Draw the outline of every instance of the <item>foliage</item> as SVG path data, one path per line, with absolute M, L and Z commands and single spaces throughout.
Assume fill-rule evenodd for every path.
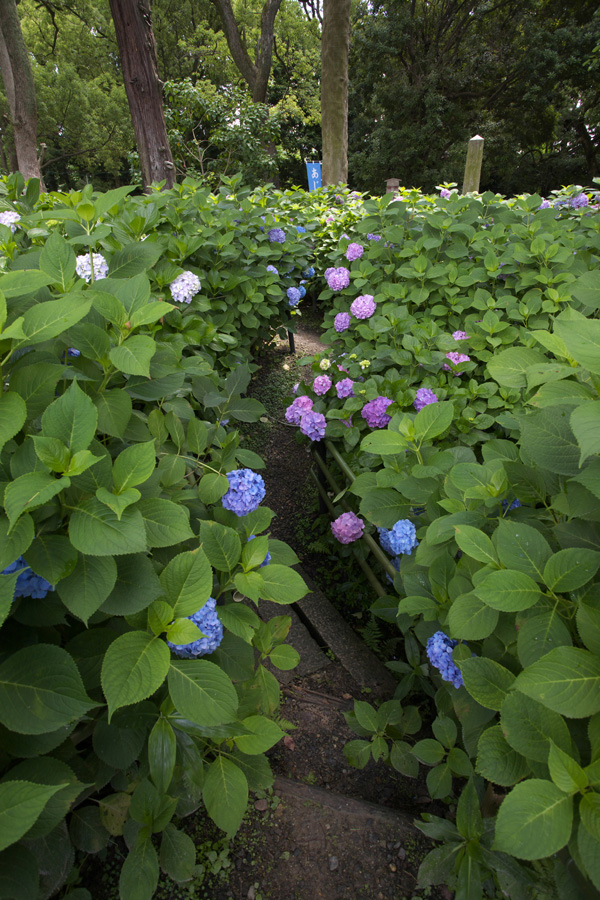
M 503 200 L 495 196 L 432 198 L 405 191 L 401 202 L 368 201 L 353 230 L 330 256 L 330 266 L 347 265 L 351 285 L 335 297 L 327 286 L 320 297 L 333 308 L 327 313 L 325 339 L 332 349 L 313 361 L 315 376 L 325 370 L 335 384 L 322 396 L 307 388 L 314 409 L 328 417 L 326 436 L 343 455 L 344 471 L 354 475 L 334 501 L 361 514 L 369 533 L 407 519 L 417 527 L 418 549 L 398 556 L 393 595 L 377 599 L 371 611 L 401 628 L 405 656 L 388 664 L 400 677 L 395 699 L 377 709 L 358 701 L 348 721 L 360 737 L 344 750 L 352 763 L 363 767 L 372 755 L 412 778 L 424 764 L 431 797 L 444 800 L 459 793 L 456 824 L 430 816 L 418 827 L 443 844 L 428 855 L 420 870 L 420 886 L 447 882 L 462 897 L 478 898 L 494 884 L 510 898 L 535 897 L 541 865 L 552 897 L 563 897 L 569 855 L 585 880 L 600 888 L 599 778 L 600 640 L 597 593 L 600 566 L 599 393 L 600 222 L 595 197 L 585 206 L 575 185 L 543 209 L 539 195 Z M 458 688 L 440 679 L 427 641 L 440 630 L 452 640 Z M 352 298 L 369 293 L 375 298 L 376 312 L 339 333 L 332 326 L 335 314 L 350 309 Z M 436 701 L 433 736 L 413 741 L 421 723 L 409 701 L 424 694 Z M 387 426 L 370 429 L 360 411 L 377 396 L 389 397 Z M 343 255 L 349 241 L 365 245 L 362 257 L 349 264 Z M 414 412 L 417 389 L 431 390 L 438 399 Z M 352 378 L 355 396 L 339 400 L 334 385 Z M 495 785 L 504 790 L 498 813 L 490 800 Z M 447 356 L 459 350 L 466 359 L 457 365 Z M 468 779 L 462 790 L 452 779 Z
M 130 198 L 131 186 L 100 195 L 89 186 L 81 193 L 38 195 L 38 185 L 13 176 L 3 184 L 1 206 L 21 214 L 16 230 L 0 224 L 0 354 L 4 391 L 0 398 L 2 573 L 0 577 L 0 895 L 32 898 L 53 896 L 65 882 L 77 852 L 98 853 L 112 837 L 123 835 L 129 851 L 120 876 L 120 895 L 128 900 L 151 898 L 161 869 L 178 883 L 194 875 L 195 848 L 177 822 L 201 805 L 229 836 L 239 827 L 250 791 L 267 789 L 273 778 L 264 753 L 284 734 L 273 718 L 279 704 L 279 683 L 263 663 L 293 669 L 299 656 L 285 641 L 292 620 L 284 614 L 263 624 L 252 607 L 263 597 L 284 605 L 299 599 L 307 587 L 291 567 L 297 560 L 290 548 L 267 535 L 273 512 L 262 506 L 240 518 L 222 505 L 232 469 L 263 466 L 259 456 L 242 447 L 234 422 L 255 422 L 265 409 L 259 402 L 242 396 L 250 382 L 250 350 L 290 319 L 284 291 L 265 267 L 266 262 L 305 267 L 307 251 L 293 228 L 286 243 L 271 244 L 264 229 L 276 221 L 265 207 L 265 226 L 249 194 L 231 180 L 217 197 L 190 181 L 174 191 Z M 209 658 L 176 659 L 166 644 L 188 645 L 202 636 L 190 618 L 213 596 L 226 633 Z M 175 308 L 167 287 L 182 270 L 197 273 L 203 288 L 183 309 Z M 95 252 L 106 258 L 108 277 L 85 283 L 77 256 Z M 37 600 L 16 590 L 22 556 L 34 574 Z

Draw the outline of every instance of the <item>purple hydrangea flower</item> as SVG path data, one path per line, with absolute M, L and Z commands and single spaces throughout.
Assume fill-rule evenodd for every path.
M 425 388 L 419 388 L 416 393 L 416 397 L 413 403 L 416 410 L 419 411 L 428 405 L 438 402 L 439 399 L 435 393 L 429 389 Z
M 379 396 L 374 400 L 366 403 L 361 412 L 361 416 L 366 420 L 370 428 L 384 428 L 391 421 L 391 417 L 386 414 L 386 410 L 393 400 L 383 396 Z
M 464 683 L 460 669 L 456 666 L 453 660 L 452 655 L 453 648 L 458 644 L 457 640 L 450 639 L 444 632 L 438 630 L 428 641 L 426 647 L 427 655 L 431 664 L 440 671 L 443 680 L 452 683 L 456 689 L 460 688 Z
M 589 200 L 586 194 L 582 192 L 575 197 L 571 198 L 570 203 L 571 208 L 575 209 L 580 208 L 587 207 L 589 204 Z
M 284 243 L 286 238 L 285 233 L 282 228 L 271 228 L 268 233 L 268 237 L 270 242 Z
M 292 391 L 293 394 L 296 394 L 299 388 L 300 384 L 299 382 L 293 386 Z
M 300 421 L 300 429 L 302 433 L 309 437 L 311 441 L 319 441 L 325 436 L 326 422 L 325 416 L 319 413 L 310 411 L 302 415 Z
M 200 610 L 186 618 L 196 624 L 204 636 L 185 645 L 176 645 L 166 641 L 168 645 L 176 656 L 184 658 L 195 658 L 209 654 L 215 651 L 221 643 L 223 636 L 223 626 L 216 611 L 216 600 L 211 597 Z
M 10 227 L 12 233 L 14 233 L 19 226 L 16 224 L 20 221 L 21 217 L 16 211 L 10 211 L 6 211 L 0 212 L 0 224 Z
M 265 484 L 262 476 L 249 469 L 239 469 L 227 473 L 229 484 L 229 489 L 222 498 L 223 507 L 241 517 L 249 514 L 257 509 L 264 497 L 266 492 Z
M 285 416 L 287 422 L 294 425 L 299 425 L 301 417 L 306 413 L 312 410 L 313 402 L 311 398 L 303 395 L 295 399 L 290 406 L 286 409 Z
M 270 552 L 267 551 L 267 553 L 262 563 L 260 563 L 260 568 L 267 566 L 271 561 L 271 556 Z M 255 535 L 251 534 L 248 538 L 248 541 L 255 539 Z
M 336 332 L 340 333 L 348 329 L 350 325 L 351 321 L 351 317 L 349 313 L 345 312 L 340 312 L 335 316 L 334 323 L 334 327 Z
M 351 262 L 361 258 L 364 252 L 364 248 L 361 244 L 355 243 L 350 243 L 346 251 L 346 258 Z
M 331 523 L 331 529 L 334 537 L 342 544 L 349 544 L 361 538 L 364 530 L 364 522 L 356 516 L 354 512 L 346 512 L 341 515 Z
M 49 591 L 53 591 L 54 587 L 46 580 L 40 576 L 34 573 L 21 555 L 17 560 L 8 566 L 3 570 L 2 574 L 8 575 L 20 570 L 17 580 L 13 596 L 13 600 L 21 597 L 25 597 L 37 599 L 43 599 Z
M 405 520 L 398 520 L 390 530 L 380 527 L 377 529 L 381 546 L 390 556 L 397 556 L 400 554 L 405 554 L 409 555 L 418 546 L 415 525 L 407 519 Z
M 350 310 L 353 315 L 358 319 L 367 319 L 376 311 L 376 304 L 372 295 L 365 294 L 356 298 L 351 305 Z
M 273 265 L 268 265 L 266 268 L 267 271 L 276 275 L 277 277 L 279 274 L 278 269 Z
M 538 210 L 541 209 L 551 208 L 551 203 L 548 199 L 543 199 L 541 204 L 538 208 Z
M 381 235 L 369 233 L 368 235 L 367 233 L 367 239 L 371 241 L 376 241 L 376 242 L 381 240 Z
M 340 291 L 348 287 L 350 282 L 350 273 L 345 267 L 329 268 L 324 275 L 331 290 L 336 291 Z
M 74 348 L 68 348 L 67 353 L 69 357 L 78 357 L 80 356 L 80 352 L 78 349 Z
M 87 282 L 100 280 L 106 278 L 108 274 L 108 264 L 105 259 L 100 253 L 92 253 L 92 260 L 90 260 L 90 253 L 77 256 L 76 261 L 76 274 Z
M 171 295 L 175 301 L 189 304 L 193 298 L 201 289 L 201 283 L 197 275 L 190 271 L 185 271 L 178 276 L 170 285 Z
M 354 396 L 353 388 L 354 382 L 350 378 L 346 378 L 339 381 L 336 385 L 336 389 L 337 395 L 339 399 L 343 399 Z
M 314 379 L 313 384 L 313 390 L 317 395 L 321 396 L 327 393 L 332 386 L 332 381 L 330 377 L 326 375 L 319 375 Z
M 455 341 L 466 340 L 470 337 L 466 332 L 458 330 L 452 333 L 452 337 L 453 337 Z
M 451 192 L 449 189 L 443 188 L 441 189 L 440 190 L 440 198 L 447 199 L 451 198 Z
M 289 306 L 293 307 L 297 306 L 300 301 L 302 296 L 298 288 L 291 287 L 287 289 L 286 293 L 289 302 Z
M 464 362 L 469 362 L 471 358 L 467 355 L 456 352 L 451 352 L 446 354 L 446 358 L 447 358 L 456 366 Z M 442 368 L 446 371 L 452 371 L 451 367 L 448 364 L 444 363 Z

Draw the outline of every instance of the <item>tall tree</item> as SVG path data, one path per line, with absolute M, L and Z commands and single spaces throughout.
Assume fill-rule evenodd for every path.
M 34 82 L 27 50 L 23 38 L 17 7 L 16 0 L 0 0 L 0 67 L 9 107 L 13 134 L 17 168 L 27 180 L 32 177 L 40 178 L 40 163 L 37 147 L 37 109 Z
M 351 0 L 324 0 L 324 6 L 321 56 L 322 60 L 321 77 L 321 119 L 323 152 L 323 184 L 347 183 L 348 177 L 348 65 L 350 41 L 350 22 Z
M 155 41 L 153 32 L 149 0 L 109 0 L 122 64 L 124 82 L 130 109 L 139 155 L 143 183 L 146 191 L 153 182 L 166 181 L 166 188 L 173 187 L 175 170 L 165 125 L 161 85 L 158 76 Z

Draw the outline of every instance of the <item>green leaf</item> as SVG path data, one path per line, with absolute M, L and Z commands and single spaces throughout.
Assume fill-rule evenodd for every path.
M 506 567 L 523 573 L 538 581 L 543 580 L 542 572 L 545 564 L 552 553 L 550 546 L 546 540 L 537 529 L 524 523 L 518 523 L 502 519 L 495 533 L 495 541 L 497 553 L 501 563 Z
M 572 798 L 563 793 L 551 782 L 539 779 L 530 779 L 515 786 L 502 803 L 497 816 L 494 847 L 498 851 L 508 853 L 520 859 L 539 859 L 548 857 L 557 852 L 568 843 L 571 835 L 573 809 Z
M 175 733 L 168 720 L 161 716 L 156 722 L 148 738 L 148 756 L 150 771 L 150 776 L 156 788 L 160 794 L 166 794 L 173 776 L 177 750 Z
M 362 769 L 367 765 L 371 757 L 371 742 L 364 740 L 353 740 L 344 744 L 343 748 L 343 752 L 350 765 L 355 768 Z
M 554 333 L 563 340 L 570 355 L 585 368 L 596 374 L 600 374 L 600 322 L 594 319 L 582 317 L 574 320 L 564 321 L 559 317 L 554 323 Z
M 248 801 L 248 787 L 246 777 L 239 767 L 229 760 L 222 756 L 218 756 L 207 769 L 202 795 L 207 812 L 211 818 L 228 836 L 232 837 L 240 826 Z
M 27 407 L 25 402 L 19 394 L 11 391 L 0 393 L 0 449 L 13 437 L 19 432 L 26 420 L 27 416 Z
M 14 780 L 0 784 L 0 851 L 4 849 L 17 841 L 27 832 L 40 816 L 49 799 L 62 789 L 63 785 L 44 785 L 36 784 L 26 781 Z
M 53 472 L 65 473 L 69 465 L 71 455 L 69 450 L 63 442 L 57 438 L 34 435 L 33 438 L 36 454 L 39 460 Z
M 495 568 L 498 564 L 498 559 L 492 543 L 489 537 L 480 530 L 468 525 L 459 525 L 454 526 L 456 542 L 461 550 L 469 556 L 478 561 L 495 566 Z
M 466 690 L 480 705 L 489 709 L 500 710 L 504 700 L 515 680 L 515 676 L 507 669 L 493 660 L 483 657 L 472 657 L 461 661 L 460 666 Z
M 74 508 L 69 524 L 69 536 L 74 547 L 85 555 L 96 556 L 107 556 L 138 553 L 146 550 L 147 546 L 145 523 L 139 508 L 128 508 L 123 511 L 120 520 L 113 511 L 94 497 L 85 500 Z
M 581 799 L 579 809 L 582 825 L 595 840 L 600 842 L 600 794 L 596 793 L 586 793 Z
M 96 705 L 87 695 L 75 662 L 66 650 L 50 644 L 37 644 L 19 650 L 4 659 L 0 667 L 0 722 L 11 730 L 21 734 L 42 735 L 68 725 L 74 720 L 79 718 Z
M 168 677 L 169 691 L 174 704 L 181 715 L 193 722 L 205 725 L 219 725 L 234 721 L 237 712 L 238 702 L 237 694 L 229 677 L 215 664 L 204 660 L 172 661 Z
M 271 662 L 277 669 L 285 671 L 294 669 L 300 663 L 300 655 L 296 649 L 289 645 L 285 644 L 280 644 L 273 649 L 269 654 L 269 658 Z
M 521 448 L 528 458 L 535 461 L 537 465 L 554 473 L 566 475 L 576 475 L 579 470 L 580 449 L 569 424 L 570 407 L 553 407 L 535 412 L 520 419 L 521 429 Z
M 186 645 L 198 640 L 202 637 L 202 631 L 192 622 L 187 618 L 183 617 L 177 619 L 170 625 L 166 629 L 166 637 L 167 641 L 175 645 Z
M 600 553 L 595 551 L 581 548 L 561 550 L 550 557 L 545 566 L 543 575 L 546 585 L 552 590 L 556 592 L 570 591 L 579 588 L 589 581 L 596 573 L 600 565 Z
M 523 388 L 527 385 L 526 374 L 527 370 L 532 366 L 547 363 L 546 357 L 535 350 L 523 347 L 513 347 L 496 354 L 488 363 L 487 367 L 490 375 L 502 386 L 508 388 Z
M 211 568 L 207 558 L 202 549 L 181 553 L 171 560 L 160 575 L 160 580 L 167 600 L 173 608 L 174 616 L 188 616 L 194 614 L 202 608 L 210 596 L 213 581 Z
M 132 313 L 130 321 L 132 328 L 137 328 L 145 324 L 151 324 L 172 311 L 175 307 L 171 304 L 161 301 L 152 301 Z
M 444 757 L 446 752 L 444 747 L 436 740 L 427 738 L 417 742 L 413 747 L 412 751 L 415 757 L 421 762 L 429 766 L 437 765 Z
M 41 534 L 35 539 L 29 549 L 27 562 L 35 573 L 55 585 L 72 572 L 77 562 L 77 553 L 64 535 Z
M 148 547 L 152 548 L 173 546 L 194 537 L 189 524 L 189 513 L 186 508 L 169 500 L 158 498 L 142 499 L 136 508 L 142 513 Z
M 416 440 L 421 444 L 434 438 L 440 435 L 450 427 L 455 415 L 454 404 L 450 401 L 441 401 L 426 406 L 417 413 L 413 422 Z
M 265 752 L 273 747 L 285 734 L 276 723 L 269 719 L 263 716 L 249 716 L 242 721 L 242 725 L 252 733 L 250 734 L 245 734 L 235 738 L 235 743 L 239 750 L 249 755 L 256 755 Z
M 132 402 L 128 392 L 118 389 L 113 389 L 99 394 L 93 399 L 98 412 L 98 419 L 97 428 L 99 432 L 112 436 L 122 438 L 131 417 L 132 409 Z
M 33 363 L 18 369 L 12 374 L 10 382 L 11 391 L 20 395 L 27 405 L 27 418 L 30 420 L 39 417 L 54 400 L 56 385 L 64 370 L 64 366 L 48 363 Z
M 433 768 L 427 773 L 426 782 L 428 790 L 432 799 L 443 799 L 449 796 L 452 791 L 452 774 L 448 765 L 444 763 Z
M 354 713 L 359 724 L 362 728 L 369 732 L 377 733 L 379 729 L 377 721 L 377 713 L 373 706 L 369 702 L 354 700 Z
M 588 787 L 588 779 L 584 771 L 574 759 L 551 742 L 548 761 L 548 765 L 551 778 L 554 784 L 564 793 L 571 794 L 583 791 Z
M 242 550 L 239 535 L 232 529 L 213 521 L 201 521 L 200 526 L 200 538 L 203 550 L 210 563 L 218 571 L 231 573 L 240 559 Z
M 587 650 L 563 646 L 553 650 L 521 672 L 515 683 L 515 688 L 533 699 L 543 703 L 546 707 L 570 718 L 580 718 L 592 715 L 600 710 L 600 660 Z
M 163 593 L 160 582 L 150 559 L 144 554 L 136 554 L 117 557 L 117 581 L 114 588 L 109 597 L 102 605 L 102 613 L 121 616 L 134 614 L 146 608 Z
M 7 299 L 28 294 L 35 294 L 43 287 L 52 283 L 52 278 L 47 275 L 43 272 L 35 270 L 26 270 L 22 271 L 17 270 L 3 273 L 0 277 L 0 290 Z
M 118 493 L 122 493 L 127 489 L 143 483 L 148 480 L 155 468 L 156 463 L 155 446 L 154 440 L 137 444 L 123 450 L 117 457 L 113 465 L 113 480 Z
M 169 650 L 165 642 L 145 632 L 135 631 L 119 636 L 107 649 L 102 666 L 101 678 L 103 691 L 108 703 L 109 713 L 109 720 L 117 709 L 136 703 L 149 697 L 162 685 L 169 671 L 170 659 Z
M 483 834 L 483 824 L 478 796 L 474 784 L 473 778 L 470 778 L 467 784 L 462 790 L 457 807 L 456 822 L 457 829 L 466 840 L 477 839 Z
M 102 316 L 110 322 L 121 329 L 129 318 L 126 310 L 122 303 L 113 295 L 107 292 L 94 289 L 86 291 L 86 296 L 91 297 L 94 309 Z
M 264 585 L 261 591 L 261 597 L 279 604 L 288 604 L 296 602 L 306 595 L 309 591 L 308 587 L 301 576 L 291 568 L 272 563 L 261 570 Z
M 499 616 L 499 611 L 488 606 L 473 593 L 468 593 L 460 596 L 453 602 L 448 615 L 448 621 L 451 637 L 463 640 L 481 640 L 492 634 L 498 622 Z
M 169 822 L 162 834 L 160 853 L 160 866 L 172 880 L 179 883 L 191 881 L 194 875 L 196 858 L 196 850 L 193 840 L 185 833 L 177 829 L 173 824 Z
M 109 278 L 114 279 L 129 279 L 150 269 L 159 260 L 164 248 L 160 242 L 143 241 L 129 244 L 114 253 L 111 259 L 109 269 Z
M 501 725 L 503 734 L 510 746 L 523 756 L 538 762 L 547 762 L 551 740 L 567 753 L 571 747 L 569 731 L 563 718 L 536 701 L 516 691 L 512 691 L 505 699 L 501 712 Z
M 409 447 L 409 442 L 398 433 L 386 430 L 374 432 L 366 436 L 361 443 L 361 451 L 383 456 L 403 453 Z
M 109 354 L 110 360 L 118 370 L 126 374 L 150 377 L 150 363 L 156 351 L 157 347 L 153 339 L 144 335 L 134 335 L 120 346 L 112 348 Z
M 34 538 L 34 526 L 32 517 L 26 514 L 20 518 L 9 534 L 9 523 L 7 518 L 0 515 L 0 570 L 4 569 L 17 559 L 19 556 L 24 555 Z
M 589 401 L 581 404 L 572 411 L 570 421 L 571 428 L 578 442 L 581 451 L 580 466 L 592 455 L 600 453 L 600 401 Z
M 86 316 L 91 307 L 91 299 L 71 294 L 64 298 L 37 304 L 26 311 L 23 317 L 22 328 L 26 338 L 20 343 L 29 345 L 39 343 L 56 337 Z
M 525 610 L 536 604 L 540 597 L 540 589 L 530 577 L 519 571 L 507 569 L 490 573 L 476 587 L 475 594 L 491 608 L 506 612 L 513 612 Z
M 110 835 L 102 824 L 98 805 L 91 806 L 79 806 L 71 814 L 69 825 L 69 832 L 73 845 L 78 849 L 91 854 L 100 852 L 107 845 Z
M 117 577 L 117 566 L 115 560 L 111 557 L 94 557 L 79 555 L 75 567 L 70 575 L 60 581 L 57 588 L 59 596 L 69 611 L 78 617 L 87 625 L 88 620 L 102 605 L 110 594 L 115 585 Z
M 50 405 L 42 417 L 42 434 L 47 437 L 57 438 L 69 447 L 72 454 L 88 448 L 95 436 L 98 414 L 92 401 L 81 389 L 75 380 L 65 393 Z
M 9 851 L 0 854 L 0 897 L 9 900 L 28 900 L 39 895 L 39 867 L 36 859 L 30 851 L 22 844 L 12 845 Z
M 569 629 L 555 610 L 546 610 L 528 619 L 523 623 L 518 623 L 518 629 L 517 648 L 519 659 L 523 667 L 527 667 L 556 647 L 566 645 L 570 646 L 572 643 Z
M 141 492 L 134 488 L 125 489 L 122 493 L 115 494 L 103 487 L 99 487 L 96 492 L 96 498 L 104 505 L 113 511 L 120 521 L 123 512 L 126 508 L 136 503 L 141 497 Z
M 59 285 L 64 293 L 67 289 L 67 285 L 74 276 L 76 268 L 76 258 L 71 246 L 58 231 L 54 231 L 47 240 L 40 254 L 39 261 L 40 269 L 50 277 L 53 283 Z
M 487 728 L 479 738 L 476 771 L 490 782 L 503 786 L 508 787 L 513 785 L 527 776 L 530 770 L 525 758 L 508 744 L 502 733 L 502 728 L 498 725 Z M 545 742 L 546 749 L 549 743 Z
M 201 477 L 198 487 L 198 494 L 203 503 L 208 504 L 216 503 L 229 489 L 229 482 L 226 476 L 218 473 L 208 472 Z
M 0 626 L 5 622 L 11 610 L 19 572 L 8 575 L 0 574 Z
M 579 602 L 577 610 L 576 619 L 578 632 L 584 645 L 595 655 L 600 656 L 600 609 L 597 604 L 593 605 L 583 602 Z M 560 643 L 570 643 L 564 640 Z M 548 650 L 553 648 L 549 647 Z
M 70 485 L 70 479 L 66 477 L 55 479 L 49 474 L 41 472 L 31 472 L 17 478 L 8 484 L 4 496 L 4 506 L 12 529 L 18 519 L 22 514 L 45 504 L 64 489 Z
M 600 842 L 594 839 L 587 829 L 580 826 L 578 830 L 577 843 L 577 847 L 582 862 L 589 879 L 598 890 L 600 890 Z
M 121 870 L 119 880 L 119 894 L 120 900 L 152 900 L 158 883 L 159 873 L 158 857 L 149 835 L 144 837 L 141 831 L 136 844 L 127 856 Z

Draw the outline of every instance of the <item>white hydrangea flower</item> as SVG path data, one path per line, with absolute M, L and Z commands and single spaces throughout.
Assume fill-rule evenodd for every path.
M 16 231 L 17 225 L 21 218 L 19 214 L 15 211 L 4 211 L 0 213 L 0 224 L 10 227 L 13 234 Z
M 197 275 L 190 271 L 185 271 L 176 278 L 170 285 L 170 289 L 173 299 L 177 302 L 190 303 L 194 295 L 198 293 L 201 289 L 201 283 Z
M 92 262 L 93 260 L 93 274 L 94 282 L 106 278 L 108 274 L 108 264 L 105 259 L 100 253 L 92 253 L 92 260 L 89 253 L 77 256 L 76 261 L 76 273 L 88 283 L 92 281 Z

